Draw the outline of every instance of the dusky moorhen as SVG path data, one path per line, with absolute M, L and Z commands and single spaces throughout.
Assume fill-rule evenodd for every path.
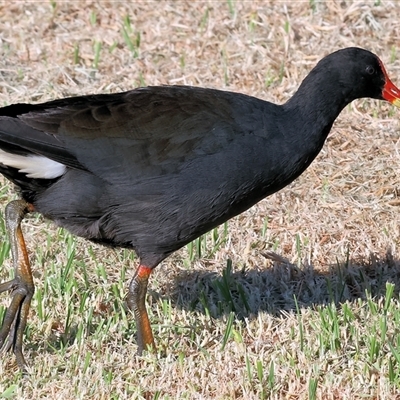
M 22 350 L 22 341 L 34 288 L 33 280 L 20 223 L 27 212 L 38 212 L 74 234 L 96 242 L 135 250 L 141 260 L 129 287 L 127 303 L 137 319 L 138 353 L 155 345 L 145 305 L 148 280 L 152 270 L 169 255 L 202 234 L 244 211 L 262 199 L 289 184 L 305 170 L 320 151 L 335 119 L 344 107 L 355 99 L 368 97 L 388 101 L 400 108 L 400 90 L 390 81 L 382 63 L 376 55 L 361 48 L 346 48 L 333 53 L 322 59 L 304 80 L 296 93 L 282 106 L 242 94 L 196 87 L 168 86 L 139 88 L 123 93 L 66 98 L 39 104 L 15 104 L 0 109 L 0 173 L 18 186 L 21 199 L 9 202 L 5 211 L 6 226 L 10 238 L 15 274 L 14 280 L 0 284 L 0 292 L 12 291 L 12 298 L 0 331 L 0 348 L 13 349 L 19 367 L 24 370 L 26 365 Z

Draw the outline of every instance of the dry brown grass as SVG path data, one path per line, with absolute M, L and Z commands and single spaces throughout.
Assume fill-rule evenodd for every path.
M 387 104 L 370 100 L 356 102 L 342 111 L 319 157 L 303 175 L 291 185 L 229 222 L 228 239 L 218 251 L 189 264 L 186 248 L 174 255 L 154 272 L 150 301 L 154 320 L 159 324 L 154 332 L 166 354 L 158 360 L 152 356 L 136 359 L 134 341 L 126 332 L 126 324 L 116 325 L 101 344 L 91 342 L 90 331 L 81 346 L 66 346 L 64 358 L 50 347 L 57 346 L 57 321 L 65 320 L 65 303 L 45 299 L 46 306 L 58 312 L 47 325 L 38 319 L 34 309 L 29 323 L 33 332 L 26 351 L 33 368 L 30 378 L 16 384 L 16 398 L 98 399 L 154 397 L 158 392 L 161 398 L 261 398 L 263 384 L 250 383 L 246 371 L 246 359 L 265 362 L 264 371 L 275 360 L 276 389 L 269 397 L 279 399 L 308 399 L 308 379 L 316 368 L 297 347 L 298 318 L 293 311 L 295 294 L 305 319 L 315 305 L 329 302 L 328 276 L 334 286 L 341 281 L 339 264 L 351 258 L 346 272 L 343 300 L 354 300 L 355 310 L 364 308 L 356 301 L 364 296 L 364 290 L 369 287 L 374 295 L 382 295 L 385 281 L 400 283 L 398 208 L 400 204 L 398 183 L 400 169 L 399 112 Z M 34 102 L 81 94 L 116 92 L 142 85 L 183 84 L 218 88 L 241 92 L 279 103 L 286 101 L 295 91 L 304 77 L 320 58 L 338 48 L 356 46 L 367 48 L 381 56 L 394 83 L 400 84 L 400 3 L 396 1 L 230 1 L 171 1 L 156 2 L 38 2 L 0 2 L 0 83 L 1 103 Z M 376 374 L 357 369 L 357 362 L 343 354 L 339 359 L 330 359 L 320 376 L 317 399 L 395 398 L 398 388 Z M 226 318 L 217 310 L 211 283 L 221 274 L 229 257 L 233 264 L 237 279 L 245 288 L 250 304 L 250 312 L 240 311 L 234 316 L 246 318 L 246 325 L 235 321 L 235 327 L 244 341 L 234 340 L 221 352 L 221 338 L 226 327 Z M 25 227 L 39 286 L 47 260 L 61 267 L 67 261 L 60 241 L 48 239 L 48 231 L 57 237 L 56 230 L 30 218 Z M 94 271 L 97 264 L 83 239 L 77 241 L 77 259 L 87 263 L 93 292 L 91 302 L 114 302 L 103 294 L 96 295 L 96 287 L 103 284 Z M 119 282 L 119 254 L 95 247 L 96 259 L 106 265 L 110 282 Z M 15 364 L 12 356 L 3 354 L 0 363 L 0 395 L 14 380 Z M 122 29 L 126 15 L 131 19 L 131 40 L 141 33 L 137 58 L 124 41 Z M 188 305 L 197 302 L 201 293 L 205 293 L 216 317 L 211 324 L 199 305 L 193 312 Z M 78 352 L 80 361 L 89 352 L 92 356 L 88 369 L 82 372 L 81 363 L 69 364 Z M 262 250 L 272 250 L 291 261 L 270 261 L 262 256 Z M 305 325 L 310 348 L 318 332 Z M 165 320 L 162 307 L 172 301 L 169 320 Z M 95 69 L 95 42 L 101 43 L 100 57 Z M 297 367 L 279 360 L 291 353 Z M 261 231 L 267 217 L 269 222 L 264 236 Z M 2 295 L 1 304 L 8 305 L 8 298 Z M 133 274 L 133 265 L 127 272 L 127 279 Z M 3 205 L 12 195 L 2 196 Z M 104 376 L 111 373 L 111 384 Z

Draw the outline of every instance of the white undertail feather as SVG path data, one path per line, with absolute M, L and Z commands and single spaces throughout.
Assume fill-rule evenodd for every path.
M 64 174 L 66 170 L 66 166 L 43 156 L 35 155 L 18 155 L 6 152 L 0 149 L 0 163 L 9 167 L 15 168 L 19 170 L 19 172 L 26 174 L 27 178 L 42 179 L 54 179 Z

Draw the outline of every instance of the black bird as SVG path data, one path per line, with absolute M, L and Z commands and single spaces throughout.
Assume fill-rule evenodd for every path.
M 333 53 L 322 59 L 304 80 L 295 95 L 282 106 L 242 94 L 210 89 L 179 86 L 145 87 L 122 93 L 67 98 L 39 104 L 15 104 L 0 109 L 0 173 L 19 187 L 20 199 L 9 203 L 5 211 L 6 226 L 10 239 L 15 272 L 15 278 L 0 285 L 0 292 L 11 291 L 12 299 L 0 330 L 0 347 L 13 350 L 20 368 L 25 369 L 26 365 L 22 351 L 22 340 L 34 288 L 34 284 L 20 224 L 26 213 L 37 211 L 74 234 L 98 243 L 135 250 L 141 260 L 129 287 L 127 303 L 137 319 L 138 353 L 155 345 L 145 303 L 148 280 L 152 270 L 169 255 L 202 234 L 244 211 L 265 197 L 281 189 L 299 176 L 319 153 L 335 120 L 343 108 L 355 99 L 368 97 L 388 101 L 400 108 L 400 90 L 390 81 L 382 63 L 375 54 L 359 48 L 346 48 Z

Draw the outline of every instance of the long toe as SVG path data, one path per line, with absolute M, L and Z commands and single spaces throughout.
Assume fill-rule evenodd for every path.
M 14 280 L 1 285 L 0 286 L 3 286 L 3 291 L 0 287 L 0 292 L 5 291 L 4 287 L 7 288 L 11 284 L 13 290 L 11 303 L 7 310 L 3 320 L 3 323 L 0 329 L 0 349 L 6 352 L 12 349 L 16 357 L 18 365 L 21 370 L 26 370 L 26 363 L 22 353 L 23 335 L 26 325 L 33 292 L 32 288 L 25 286 L 25 283 L 20 281 L 16 284 L 17 279 Z

